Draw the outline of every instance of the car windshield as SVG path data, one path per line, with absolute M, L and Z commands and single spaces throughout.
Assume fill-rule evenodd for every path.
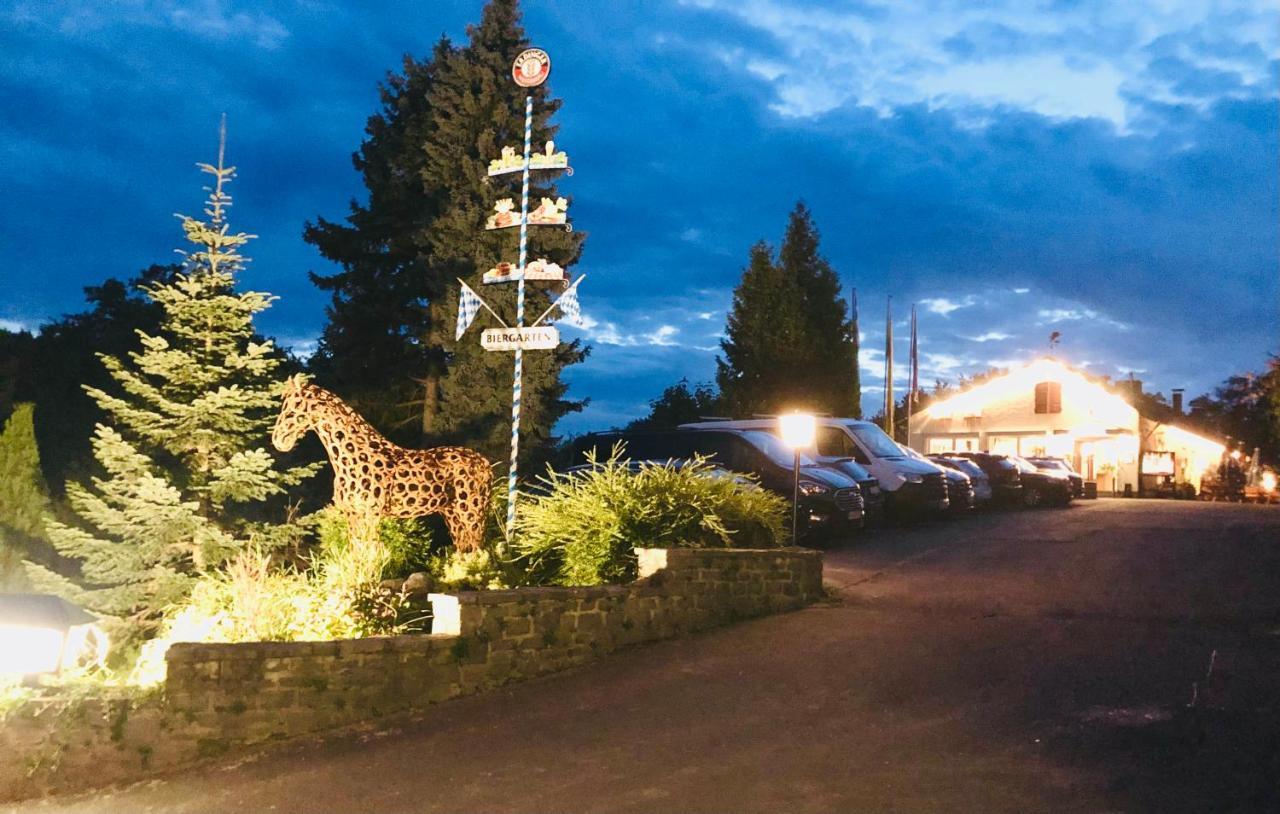
M 1040 471 L 1038 468 L 1026 460 L 1012 455 L 1009 459 L 1022 473 L 1036 473 Z
M 850 423 L 845 426 L 873 457 L 887 459 L 900 459 L 904 457 L 902 450 L 897 445 L 884 431 L 872 424 Z
M 761 430 L 749 430 L 742 432 L 742 437 L 757 449 L 763 452 L 770 460 L 781 466 L 792 467 L 794 462 L 794 451 L 788 447 L 781 439 L 769 432 Z M 812 465 L 816 462 L 807 454 L 801 453 L 800 460 L 803 465 Z
M 1043 469 L 1049 469 L 1061 471 L 1070 471 L 1068 467 L 1061 461 L 1053 458 L 1033 458 L 1029 460 L 1035 465 Z

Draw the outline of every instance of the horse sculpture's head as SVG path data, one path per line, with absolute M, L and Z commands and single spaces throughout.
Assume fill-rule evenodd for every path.
M 303 435 L 311 428 L 310 407 L 306 392 L 307 384 L 304 376 L 298 375 L 289 378 L 285 386 L 281 410 L 272 434 L 272 442 L 276 449 L 283 451 L 290 451 L 299 439 Z

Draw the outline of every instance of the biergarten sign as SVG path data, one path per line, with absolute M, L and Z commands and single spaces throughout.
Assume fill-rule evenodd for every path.
M 484 330 L 481 335 L 481 346 L 487 351 L 540 350 L 554 349 L 559 343 L 559 332 L 554 326 L 537 326 L 522 328 L 500 328 Z

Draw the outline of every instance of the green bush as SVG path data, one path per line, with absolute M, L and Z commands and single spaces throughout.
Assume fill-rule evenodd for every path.
M 740 477 L 723 475 L 703 458 L 681 465 L 644 463 L 632 469 L 619 446 L 603 463 L 592 459 L 590 468 L 567 474 L 550 472 L 540 480 L 545 494 L 523 496 L 512 547 L 526 569 L 525 581 L 537 584 L 586 585 L 626 582 L 635 578 L 636 569 L 635 547 L 773 547 L 785 542 L 786 500 Z

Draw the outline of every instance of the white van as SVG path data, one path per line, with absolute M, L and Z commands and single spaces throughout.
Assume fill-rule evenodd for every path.
M 848 418 L 816 417 L 817 431 L 815 440 L 816 456 L 820 462 L 833 458 L 852 458 L 868 470 L 877 479 L 886 496 L 886 508 L 899 514 L 942 510 L 948 507 L 946 480 L 943 469 L 932 462 L 911 458 L 878 426 L 871 422 Z M 777 420 L 770 418 L 703 421 L 680 425 L 682 429 L 757 429 L 778 432 Z

